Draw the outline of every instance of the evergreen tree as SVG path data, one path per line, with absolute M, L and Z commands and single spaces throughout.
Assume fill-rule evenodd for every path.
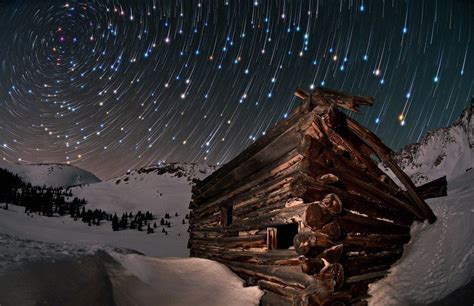
M 116 214 L 115 213 L 112 219 L 112 227 L 113 231 L 118 231 L 119 229 L 119 222 L 118 218 Z

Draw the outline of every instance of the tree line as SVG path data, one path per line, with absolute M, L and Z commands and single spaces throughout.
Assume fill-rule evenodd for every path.
M 8 203 L 20 206 L 25 207 L 24 212 L 31 216 L 35 213 L 45 216 L 51 217 L 55 215 L 63 216 L 68 215 L 76 221 L 79 220 L 89 225 L 100 225 L 104 222 L 110 222 L 112 227 L 113 231 L 117 231 L 129 229 L 141 231 L 145 231 L 149 234 L 154 233 L 158 226 L 155 220 L 158 219 L 151 212 L 147 211 L 143 213 L 140 211 L 134 214 L 134 212 L 124 213 L 119 217 L 116 213 L 111 214 L 101 209 L 86 209 L 87 201 L 73 196 L 71 191 L 62 187 L 57 188 L 42 186 L 32 186 L 31 183 L 25 183 L 19 176 L 8 171 L 0 168 L 0 203 L 5 203 L 4 209 L 8 209 Z M 165 213 L 164 217 L 160 219 L 161 232 L 168 235 L 168 229 L 172 226 L 171 221 L 172 217 L 169 213 Z M 186 224 L 186 219 L 190 219 L 187 214 L 182 220 L 182 224 Z M 179 217 L 178 213 L 175 213 L 174 217 Z

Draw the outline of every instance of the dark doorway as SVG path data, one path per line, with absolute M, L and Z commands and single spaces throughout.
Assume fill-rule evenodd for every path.
M 220 220 L 222 227 L 226 227 L 231 225 L 233 220 L 232 214 L 233 208 L 232 206 L 227 206 L 229 207 L 221 207 L 221 218 L 220 216 L 221 222 Z
M 269 250 L 276 249 L 287 249 L 293 246 L 293 240 L 295 236 L 298 232 L 298 223 L 289 223 L 291 224 L 286 224 L 275 226 L 276 227 L 267 228 L 267 246 Z

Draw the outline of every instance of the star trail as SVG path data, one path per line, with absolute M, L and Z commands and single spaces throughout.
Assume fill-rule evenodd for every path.
M 105 179 L 142 166 L 172 161 L 223 164 L 253 142 L 279 120 L 284 119 L 300 101 L 292 95 L 297 86 L 309 91 L 319 86 L 375 97 L 375 105 L 355 118 L 375 132 L 394 150 L 418 140 L 429 130 L 450 124 L 468 104 L 474 87 L 473 1 L 331 1 L 262 1 L 203 1 L 116 0 L 112 1 L 44 1 L 0 1 L 0 158 L 14 162 L 50 162 L 69 163 L 90 170 Z

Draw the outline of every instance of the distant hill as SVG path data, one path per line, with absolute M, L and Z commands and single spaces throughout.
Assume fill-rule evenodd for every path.
M 72 193 L 77 197 L 87 199 L 89 209 L 99 208 L 111 213 L 120 213 L 140 210 L 160 214 L 167 212 L 172 213 L 187 214 L 191 195 L 192 180 L 195 178 L 203 178 L 213 172 L 215 168 L 211 166 L 186 163 L 168 163 L 159 165 L 147 167 L 131 171 L 121 176 L 100 183 L 78 186 L 71 188 Z
M 66 187 L 83 184 L 88 184 L 100 182 L 100 179 L 93 174 L 87 171 L 71 165 L 61 164 L 27 164 L 11 163 L 6 161 L 0 160 L 0 167 L 20 176 L 25 182 L 29 182 L 33 185 L 41 186 L 45 185 L 49 187 Z

